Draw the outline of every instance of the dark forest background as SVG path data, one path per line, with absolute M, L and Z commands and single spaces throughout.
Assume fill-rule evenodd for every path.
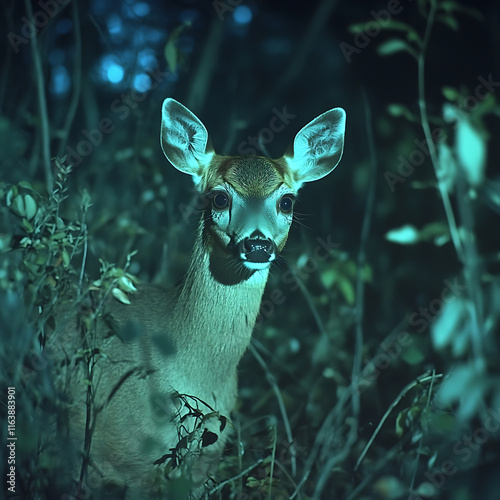
M 500 359 L 499 354 L 500 280 L 500 151 L 498 137 L 500 126 L 500 4 L 495 1 L 396 0 L 368 1 L 327 0 L 306 2 L 248 0 L 120 1 L 4 0 L 1 5 L 0 148 L 0 309 L 2 416 L 6 410 L 7 385 L 17 387 L 18 483 L 22 498 L 42 498 L 56 472 L 39 460 L 35 429 L 45 425 L 32 416 L 51 397 L 44 382 L 48 365 L 39 346 L 53 321 L 54 306 L 76 287 L 85 294 L 93 282 L 116 289 L 117 276 L 133 276 L 143 281 L 174 285 L 186 270 L 199 212 L 191 180 L 170 166 L 159 148 L 161 102 L 171 96 L 190 108 L 207 126 L 217 153 L 236 154 L 255 149 L 274 158 L 281 156 L 302 126 L 326 110 L 341 105 L 348 114 L 343 161 L 327 179 L 304 187 L 296 206 L 298 214 L 281 263 L 272 271 L 252 345 L 240 364 L 240 405 L 233 418 L 238 430 L 219 469 L 213 498 L 452 499 L 498 499 L 500 488 Z M 285 125 L 274 133 L 269 126 L 276 115 Z M 329 247 L 325 259 L 315 257 L 317 247 Z

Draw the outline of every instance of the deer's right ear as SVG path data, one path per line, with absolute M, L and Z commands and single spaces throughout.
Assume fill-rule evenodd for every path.
M 202 122 L 187 108 L 172 98 L 168 98 L 163 102 L 162 111 L 161 136 L 160 137 L 162 149 L 166 157 L 175 168 L 192 176 L 196 185 L 200 182 L 203 170 L 214 154 L 207 146 L 208 142 L 208 133 Z
M 299 131 L 294 139 L 292 156 L 285 155 L 284 159 L 292 173 L 296 190 L 304 183 L 317 180 L 329 174 L 337 165 L 342 157 L 345 131 L 346 113 L 342 108 L 334 108 L 317 117 Z

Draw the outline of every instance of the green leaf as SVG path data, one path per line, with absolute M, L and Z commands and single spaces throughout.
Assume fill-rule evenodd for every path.
M 26 215 L 26 210 L 24 202 L 24 197 L 23 199 L 22 195 L 18 195 L 14 197 L 10 206 L 11 210 L 17 215 L 23 217 L 27 216 Z
M 416 244 L 419 240 L 419 232 L 414 226 L 410 225 L 403 225 L 405 226 L 388 231 L 385 236 L 386 240 L 390 241 L 394 243 L 405 244 Z
M 341 292 L 344 298 L 349 305 L 353 305 L 355 302 L 355 291 L 353 285 L 349 279 L 341 276 L 339 276 L 338 285 Z
M 438 9 L 448 13 L 453 12 L 458 12 L 469 16 L 474 18 L 479 21 L 484 21 L 484 17 L 481 12 L 471 7 L 465 6 L 458 2 L 451 0 L 446 1 L 442 1 L 438 3 Z
M 453 431 L 457 427 L 457 423 L 456 416 L 444 413 L 439 414 L 434 414 L 431 416 L 427 417 L 428 421 L 427 424 L 431 430 L 435 432 L 448 433 Z
M 177 43 L 180 36 L 186 27 L 190 26 L 190 22 L 186 22 L 178 26 L 173 30 L 169 36 L 166 44 L 164 50 L 164 55 L 169 69 L 172 73 L 176 73 L 180 57 L 182 54 L 178 48 Z
M 458 31 L 459 29 L 459 24 L 456 18 L 450 14 L 445 14 L 447 15 L 438 15 L 436 16 L 436 20 L 440 22 L 454 31 Z
M 36 214 L 37 208 L 36 202 L 35 201 L 32 196 L 31 196 L 27 194 L 25 195 L 24 196 L 24 201 L 26 216 L 28 220 L 32 220 Z
M 386 56 L 394 54 L 398 52 L 405 51 L 412 55 L 416 59 L 418 59 L 418 55 L 416 51 L 408 43 L 401 39 L 395 38 L 386 41 L 379 45 L 377 49 L 378 54 L 382 56 Z
M 25 228 L 28 233 L 33 233 L 34 230 L 30 222 L 25 218 L 24 217 L 22 223 L 24 228 Z
M 366 264 L 362 270 L 361 275 L 362 273 L 362 278 L 365 282 L 372 283 L 373 281 L 373 274 L 371 266 L 368 264 Z
M 445 98 L 450 101 L 455 102 L 460 101 L 461 97 L 460 93 L 455 88 L 448 86 L 444 86 L 442 89 L 442 93 Z
M 403 351 L 402 356 L 403 360 L 407 363 L 411 365 L 417 365 L 421 363 L 425 360 L 425 356 L 423 352 L 416 346 L 412 345 Z
M 355 34 L 361 32 L 365 32 L 368 22 L 360 22 L 358 23 L 354 23 L 349 25 L 348 30 L 351 34 Z
M 137 289 L 134 285 L 134 284 L 130 278 L 124 275 L 118 279 L 118 285 L 122 291 L 126 292 L 133 293 L 137 291 Z
M 36 193 L 36 191 L 29 182 L 25 181 L 22 181 L 18 183 L 18 186 L 28 190 L 32 191 Z
M 463 330 L 467 330 L 466 320 L 467 318 L 467 312 L 469 304 L 462 298 L 452 295 L 448 300 L 440 314 L 432 325 L 431 332 L 431 337 L 434 349 L 441 350 L 448 345 L 453 345 L 457 340 Z
M 68 266 L 70 262 L 70 258 L 69 253 L 65 250 L 63 250 L 61 255 L 64 267 L 68 267 Z
M 420 230 L 419 235 L 419 239 L 422 241 L 432 241 L 440 237 L 445 236 L 449 237 L 450 235 L 449 226 L 445 223 L 440 221 L 436 221 L 426 225 Z
M 120 302 L 127 305 L 130 305 L 131 303 L 127 296 L 123 291 L 118 288 L 113 288 L 112 293 L 113 296 Z
M 397 117 L 402 116 L 411 122 L 419 122 L 419 120 L 406 106 L 396 103 L 392 103 L 388 105 L 387 110 L 390 115 Z
M 464 118 L 458 121 L 456 136 L 456 141 L 455 146 L 457 157 L 462 168 L 470 185 L 477 187 L 483 183 L 486 163 L 486 156 L 487 150 L 484 138 L 477 128 L 473 127 L 468 119 Z
M 330 268 L 320 273 L 320 278 L 323 285 L 326 289 L 330 289 L 332 285 L 336 282 L 338 274 L 337 270 L 333 268 Z
M 406 34 L 406 39 L 411 42 L 415 42 L 419 47 L 422 45 L 422 40 L 420 36 L 416 30 L 411 26 L 406 23 L 399 21 L 395 20 L 391 20 L 382 26 L 386 30 L 390 30 L 401 31 Z

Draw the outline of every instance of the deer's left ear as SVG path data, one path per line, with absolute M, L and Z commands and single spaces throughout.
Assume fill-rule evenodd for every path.
M 197 117 L 187 108 L 172 98 L 168 98 L 163 102 L 160 140 L 164 154 L 174 167 L 180 171 L 191 175 L 196 185 L 200 182 L 204 170 L 214 154 L 208 144 L 208 133 L 201 120 Z
M 342 157 L 345 131 L 346 113 L 342 108 L 334 108 L 317 117 L 301 129 L 294 138 L 292 156 L 285 155 L 283 159 L 291 170 L 297 189 L 304 183 L 320 179 L 329 174 L 337 165 Z

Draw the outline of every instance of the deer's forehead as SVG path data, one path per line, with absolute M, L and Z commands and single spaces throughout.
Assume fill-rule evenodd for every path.
M 260 198 L 268 196 L 286 181 L 285 176 L 285 168 L 279 162 L 263 157 L 250 155 L 238 157 L 227 157 L 217 167 L 213 173 L 213 177 L 209 183 L 215 185 L 226 182 L 230 184 L 240 195 L 252 198 Z

